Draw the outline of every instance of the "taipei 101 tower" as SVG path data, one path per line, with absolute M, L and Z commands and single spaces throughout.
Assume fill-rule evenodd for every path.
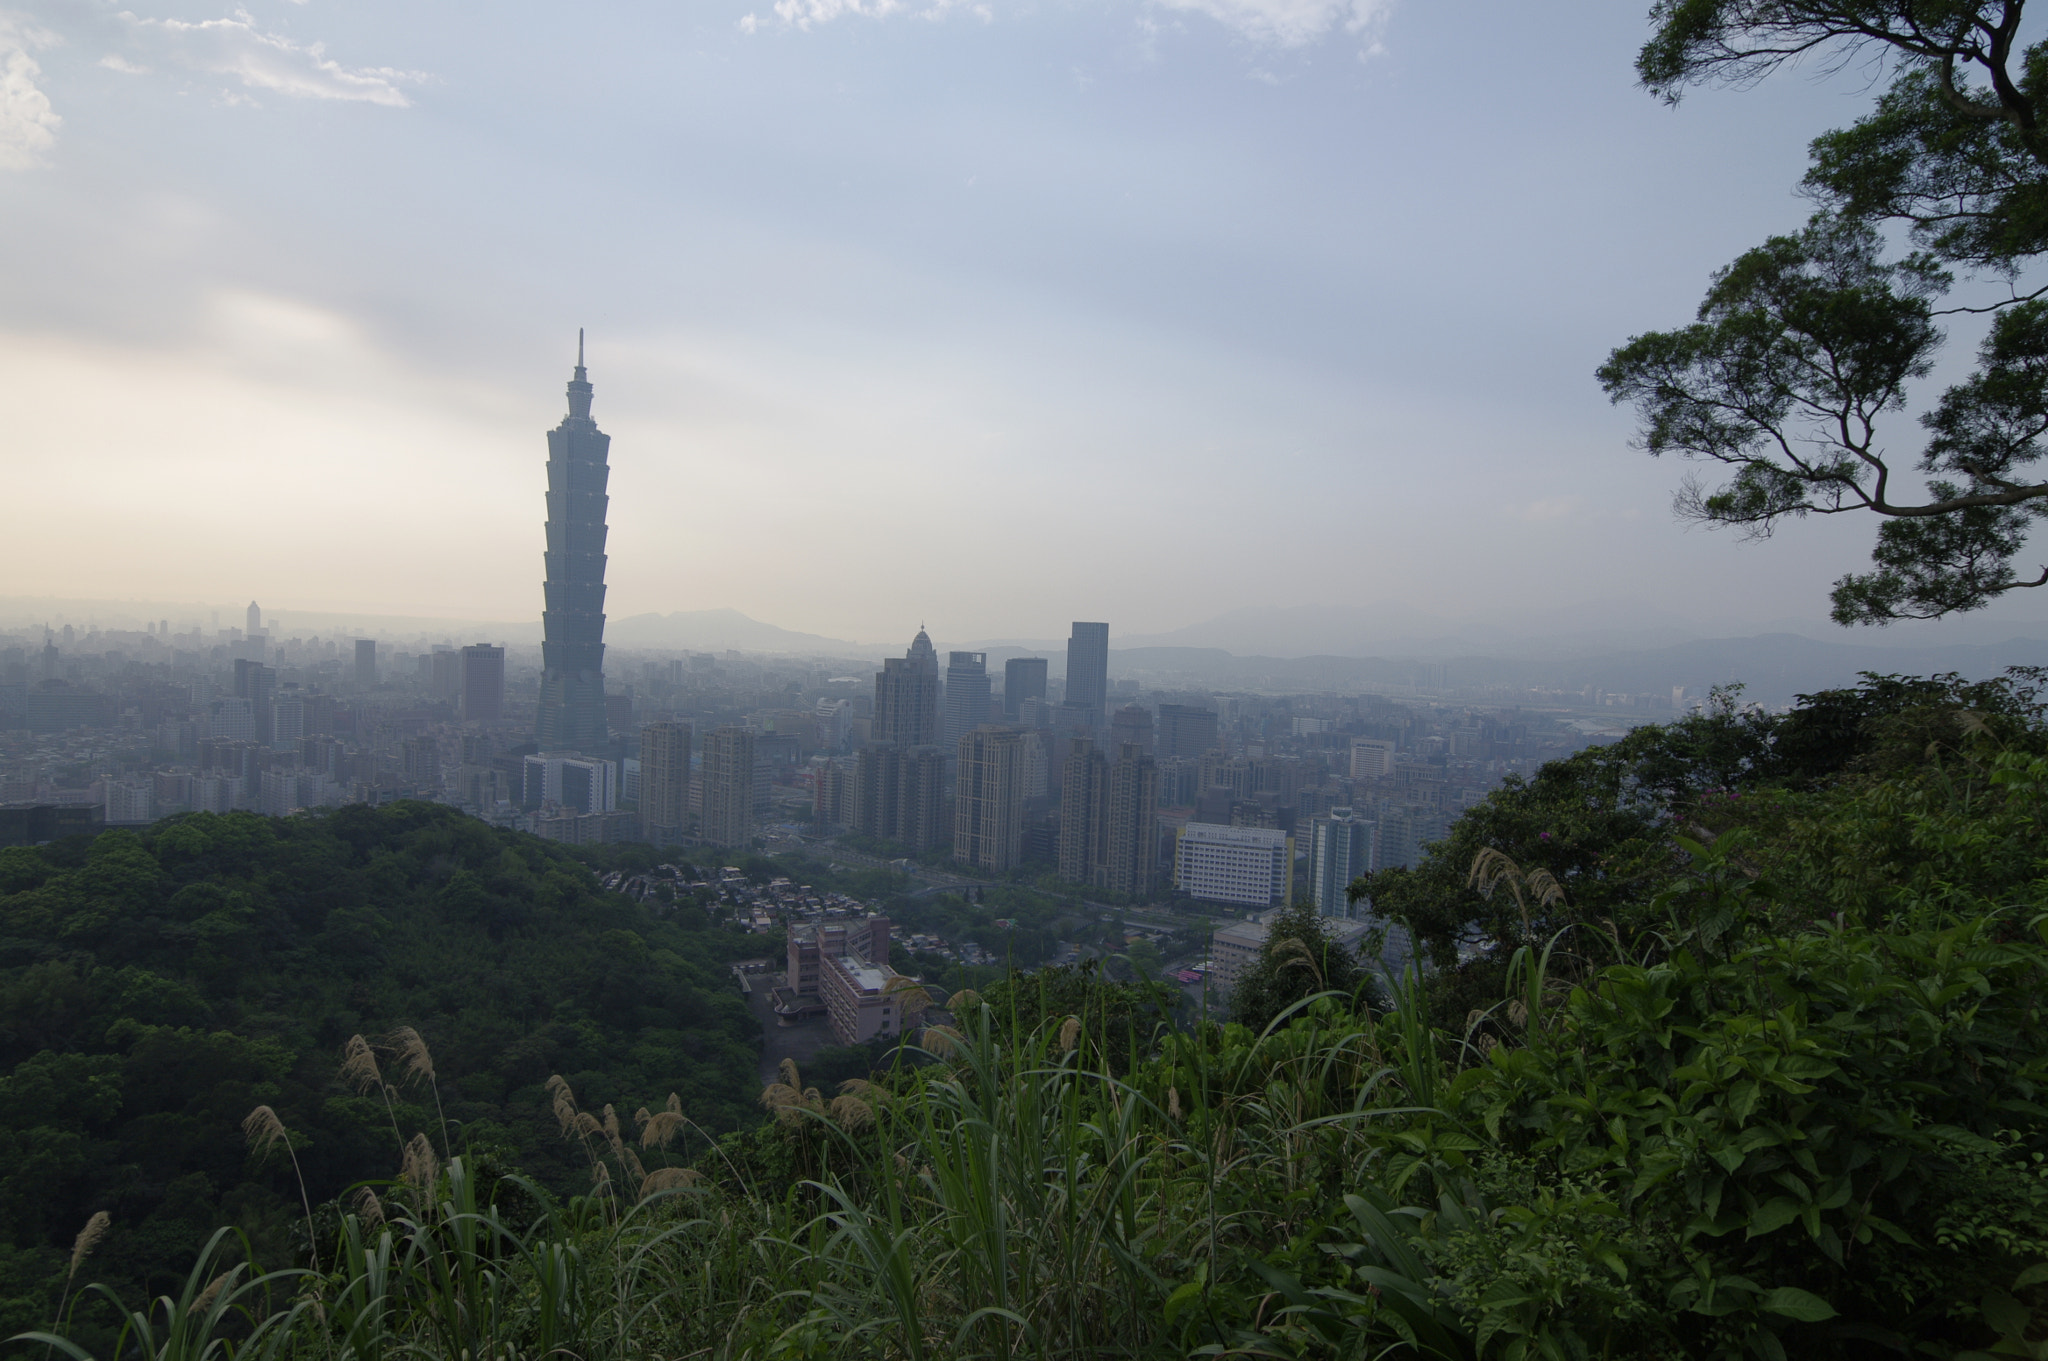
M 579 329 L 578 360 L 567 389 L 568 414 L 548 436 L 543 669 L 536 735 L 541 751 L 575 751 L 595 756 L 607 750 L 603 670 L 604 586 L 609 439 L 589 417 L 593 392 L 583 361 L 583 335 Z

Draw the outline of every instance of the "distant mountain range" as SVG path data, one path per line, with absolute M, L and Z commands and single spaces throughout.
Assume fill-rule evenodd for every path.
M 787 629 L 757 620 L 729 607 L 662 614 L 649 613 L 613 619 L 606 626 L 606 642 L 617 647 L 706 651 L 730 650 L 775 653 L 829 653 L 839 655 L 867 655 L 874 647 Z M 897 650 L 909 645 L 907 637 Z
M 1825 642 L 1793 634 L 1771 634 L 1753 637 L 1697 640 L 1656 648 L 1594 652 L 1574 657 L 1536 659 L 1471 655 L 1436 661 L 1396 658 L 1239 656 L 1221 649 L 1158 647 L 1111 649 L 1111 677 L 1138 680 L 1152 687 L 1298 691 L 1421 690 L 1481 697 L 1486 690 L 1597 688 L 1620 693 L 1666 695 L 1676 686 L 1703 692 L 1718 684 L 1742 683 L 1746 699 L 1774 705 L 1790 702 L 1795 695 L 1855 684 L 1860 673 L 1919 674 L 1953 671 L 1981 680 L 2013 666 L 2048 666 L 2048 640 L 2016 638 L 1997 643 L 1910 647 L 1871 647 Z
M 1813 690 L 1853 684 L 1859 672 L 1918 674 L 1951 671 L 1982 679 L 2015 665 L 2048 666 L 2048 623 L 2017 612 L 1852 633 L 1790 620 L 1784 629 L 1761 630 L 1623 602 L 1591 602 L 1538 614 L 1503 613 L 1471 620 L 1449 620 L 1395 604 L 1239 609 L 1164 634 L 1112 634 L 1111 675 L 1159 688 L 1286 691 L 1422 690 L 1474 696 L 1487 690 L 1598 688 L 1630 694 L 1668 694 L 1675 685 L 1703 692 L 1715 684 L 1743 682 L 1750 698 L 1776 705 Z M 606 641 L 620 650 L 737 652 L 818 656 L 845 661 L 901 654 L 910 638 L 862 643 L 782 628 L 729 608 L 614 617 Z M 527 647 L 539 641 L 539 620 L 488 623 L 285 609 L 285 629 L 458 641 L 480 637 Z M 172 616 L 179 628 L 213 606 L 0 597 L 0 624 L 68 618 L 136 627 L 148 615 Z M 1065 639 L 941 639 L 937 646 L 986 651 L 992 672 L 1019 654 L 1047 656 L 1054 677 L 1064 672 Z

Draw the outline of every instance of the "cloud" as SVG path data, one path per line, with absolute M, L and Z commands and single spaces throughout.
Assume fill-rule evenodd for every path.
M 160 60 L 239 80 L 245 88 L 301 98 L 366 102 L 392 107 L 407 107 L 411 103 L 401 86 L 426 80 L 425 74 L 384 67 L 350 68 L 326 56 L 323 43 L 302 44 L 280 34 L 263 31 L 247 11 L 237 11 L 232 17 L 195 22 L 127 16 L 132 41 L 149 50 Z
M 1369 51 L 1379 48 L 1378 34 L 1391 7 L 1391 0 L 1151 0 L 1167 10 L 1200 13 L 1254 41 L 1284 47 L 1298 47 L 1319 41 L 1338 31 L 1367 35 Z
M 0 11 L 0 170 L 29 170 L 45 165 L 44 154 L 54 146 L 55 134 L 62 121 L 37 83 L 42 71 L 30 51 L 56 42 L 55 34 L 19 23 L 14 17 Z
M 109 54 L 101 58 L 97 64 L 103 68 L 126 74 L 147 74 L 151 68 L 130 62 L 117 55 Z
M 1201 14 L 1255 42 L 1282 47 L 1298 47 L 1319 41 L 1340 31 L 1364 37 L 1361 56 L 1376 55 L 1383 50 L 1379 35 L 1395 0 L 1141 0 L 1144 4 L 1168 11 Z M 775 0 L 771 11 L 783 27 L 806 31 L 845 17 L 882 19 L 901 14 L 936 20 L 961 7 L 988 21 L 994 16 L 986 5 L 970 5 L 954 0 Z M 742 33 L 757 33 L 764 21 L 751 12 L 738 21 Z M 1140 27 L 1149 27 L 1152 21 L 1140 16 Z

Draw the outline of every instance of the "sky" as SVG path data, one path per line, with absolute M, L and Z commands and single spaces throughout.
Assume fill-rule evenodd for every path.
M 579 326 L 611 451 L 611 615 L 724 608 L 830 638 L 1061 636 L 1075 617 L 1157 634 L 1235 611 L 1330 602 L 1452 618 L 1692 618 L 1704 632 L 1824 626 L 1829 582 L 1865 565 L 1873 526 L 1847 517 L 1793 526 L 1763 545 L 1677 524 L 1668 505 L 1684 467 L 1630 450 L 1631 415 L 1608 406 L 1591 373 L 1629 335 L 1688 321 L 1711 271 L 1809 211 L 1794 192 L 1809 138 L 1868 107 L 1868 80 L 1793 71 L 1747 91 L 1703 90 L 1670 109 L 1634 85 L 1643 3 L 1425 5 L 1413 0 L 674 0 L 658 4 L 139 0 L 0 0 L 0 562 L 6 595 L 246 601 L 293 609 L 519 620 L 538 614 L 545 431 L 559 420 Z M 2048 601 L 2017 600 L 1975 622 L 2013 633 L 2048 627 Z

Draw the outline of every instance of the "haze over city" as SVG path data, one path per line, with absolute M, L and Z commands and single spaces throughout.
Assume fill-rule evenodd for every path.
M 233 11 L 52 1 L 0 15 L 8 95 L 0 119 L 0 239 L 17 267 L 0 274 L 0 395 L 10 411 L 10 494 L 0 508 L 0 576 L 10 597 L 270 604 L 276 610 L 532 622 L 538 603 L 539 429 L 553 422 L 577 327 L 588 327 L 600 418 L 614 437 L 610 615 L 730 609 L 789 630 L 896 648 L 917 621 L 950 640 L 1059 639 L 1071 617 L 1109 618 L 1135 636 L 1311 602 L 1388 615 L 1390 637 L 1467 623 L 1528 633 L 1642 629 L 1642 642 L 1787 629 L 1826 635 L 1827 585 L 1868 555 L 1868 523 L 1806 522 L 1763 545 L 1674 525 L 1668 506 L 1681 469 L 1630 450 L 1631 413 L 1610 408 L 1591 370 L 1629 334 L 1687 319 L 1709 271 L 1809 210 L 1794 194 L 1806 137 L 1867 107 L 1865 85 L 1811 73 L 1663 107 L 1633 82 L 1639 4 L 1470 14 L 1373 0 L 1165 0 L 1107 5 L 719 4 L 498 8 L 486 26 L 454 8 L 264 3 Z M 2043 608 L 2024 598 L 1916 634 L 1986 641 L 2036 629 Z

